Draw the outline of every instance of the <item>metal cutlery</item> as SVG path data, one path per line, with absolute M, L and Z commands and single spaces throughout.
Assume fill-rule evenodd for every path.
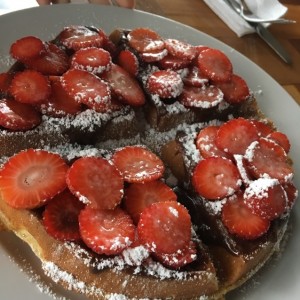
M 244 18 L 244 19 L 256 32 L 279 56 L 285 63 L 289 64 L 293 63 L 289 54 L 283 47 L 279 42 L 268 30 L 262 23 L 260 23 L 248 21 Z M 234 11 L 240 15 L 240 7 L 237 2 L 239 1 L 240 4 L 240 0 L 224 0 Z
M 278 19 L 270 18 L 260 18 L 253 14 L 246 5 L 244 1 L 245 0 L 228 0 L 228 1 L 238 14 L 245 20 L 252 23 L 274 23 L 285 24 L 296 23 L 296 21 L 288 19 L 282 18 L 276 18 Z

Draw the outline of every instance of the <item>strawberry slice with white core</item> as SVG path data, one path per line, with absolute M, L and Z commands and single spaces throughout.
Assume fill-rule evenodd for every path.
M 220 89 L 214 86 L 211 85 L 209 86 L 196 87 L 192 86 L 184 86 L 183 90 L 179 98 L 180 102 L 185 106 L 187 107 L 206 108 L 216 107 L 219 103 L 223 101 L 223 94 Z
M 277 179 L 260 178 L 254 181 L 245 189 L 244 196 L 244 201 L 247 206 L 252 212 L 252 213 L 261 217 L 265 219 L 272 220 L 279 217 L 286 211 L 287 207 L 287 197 L 285 192 L 283 188 Z
M 113 163 L 118 169 L 121 173 L 125 181 L 132 183 L 142 183 L 152 181 L 161 178 L 165 170 L 164 164 L 160 158 L 152 152 L 143 147 L 139 146 L 127 146 L 115 152 L 112 158 Z
M 12 99 L 4 99 L 6 98 L 0 100 L 0 126 L 10 130 L 17 131 L 25 131 L 33 128 L 40 124 L 42 120 L 40 113 L 31 105 L 18 102 Z
M 34 104 L 38 104 L 43 102 L 47 100 L 50 95 L 51 91 L 50 83 L 46 76 L 43 75 L 39 72 L 32 70 L 26 70 L 17 74 L 16 74 L 11 83 L 10 91 L 16 101 L 23 103 Z
M 265 234 L 268 230 L 270 226 L 270 220 L 261 218 L 261 217 L 254 214 L 251 211 L 244 202 L 242 194 L 238 194 L 234 197 L 231 197 L 224 205 L 222 209 L 222 221 L 223 223 L 230 233 L 235 235 L 241 238 L 249 240 L 253 240 Z
M 73 26 L 65 27 L 63 31 L 59 34 L 58 39 L 64 46 L 70 49 L 72 49 L 76 51 L 82 48 L 93 47 L 95 47 L 100 48 L 103 44 L 103 38 L 101 33 L 99 34 L 98 30 L 95 28 L 92 29 L 85 26 L 78 26 L 77 25 Z
M 164 49 L 165 45 L 165 44 L 163 40 L 158 34 L 158 33 L 148 28 L 137 28 L 132 30 L 131 30 L 127 36 L 128 42 L 131 47 L 139 52 L 146 52 L 160 50 Z
M 230 60 L 224 53 L 219 50 L 211 48 L 207 48 L 199 53 L 198 60 L 197 60 L 200 71 L 211 80 L 215 82 L 226 82 L 230 80 L 232 75 L 233 68 Z
M 220 157 L 210 157 L 200 161 L 195 168 L 192 175 L 192 183 L 195 190 L 199 195 L 209 200 L 213 200 L 220 199 L 224 198 L 233 194 L 240 188 L 242 182 L 240 177 L 239 172 L 235 164 L 230 160 L 226 158 Z
M 90 72 L 94 74 L 100 74 L 110 69 L 112 61 L 111 56 L 109 52 L 101 48 L 91 47 L 87 48 L 83 48 L 76 51 L 71 60 L 71 67 L 82 70 L 85 70 Z
M 235 154 L 239 154 L 243 155 L 250 144 L 254 141 L 259 139 L 258 131 L 253 123 L 246 119 L 242 118 L 234 119 L 228 121 L 222 125 L 218 131 L 216 139 L 216 144 L 219 148 L 228 153 L 233 155 Z
M 252 143 L 248 148 L 245 154 L 245 158 L 247 162 L 248 168 L 252 175 L 256 178 L 260 178 L 265 177 L 278 179 L 282 183 L 290 182 L 294 174 L 293 169 L 291 165 L 288 161 L 286 153 L 283 148 L 273 141 L 265 138 L 260 138 L 259 140 Z
M 213 156 L 219 156 L 228 158 L 232 158 L 227 153 L 219 149 L 216 145 L 215 140 L 217 135 L 218 129 L 219 131 L 220 126 L 208 126 L 202 129 L 201 129 L 196 138 L 195 142 L 197 149 L 199 149 L 200 153 L 203 158 L 207 158 Z
M 112 64 L 111 69 L 105 73 L 101 74 L 101 78 L 108 82 L 113 92 L 118 98 L 120 102 L 133 106 L 141 106 L 145 104 L 145 97 L 144 93 L 136 79 L 133 77 L 126 71 L 121 67 L 115 64 Z
M 90 207 L 87 207 L 81 211 L 79 217 L 79 227 L 82 238 L 85 244 L 95 252 L 99 254 L 112 255 L 120 254 L 125 249 L 129 247 L 135 241 L 135 227 L 129 215 L 124 211 L 118 207 L 114 210 L 94 209 Z
M 166 39 L 165 42 L 165 46 L 168 51 L 172 56 L 177 57 L 184 60 L 192 61 L 198 55 L 198 51 L 197 48 L 185 42 L 177 40 L 178 39 Z
M 179 74 L 176 72 L 172 70 L 161 70 L 153 72 L 148 78 L 147 81 L 147 87 L 148 91 L 152 94 L 157 95 L 162 98 L 174 98 L 178 96 L 182 93 L 183 87 L 183 82 Z
M 65 241 L 80 241 L 81 239 L 79 228 L 79 224 L 78 219 L 80 211 L 84 208 L 84 204 L 78 200 L 75 196 L 70 193 L 69 190 L 65 190 L 65 191 L 56 196 L 47 204 L 43 213 L 43 224 L 48 234 L 58 240 Z
M 86 105 L 91 108 L 96 110 L 101 110 L 102 108 L 107 106 L 111 99 L 111 92 L 108 84 L 95 75 L 87 71 L 75 69 L 71 69 L 64 73 L 61 77 L 61 81 L 62 85 L 70 96 L 74 98 L 78 102 Z
M 134 183 L 130 185 L 125 191 L 124 198 L 124 206 L 126 210 L 131 216 L 135 224 L 137 224 L 141 213 L 146 207 L 153 203 L 163 201 L 177 201 L 177 196 L 171 188 L 161 181 L 156 180 L 145 183 Z
M 30 209 L 42 206 L 47 201 L 65 189 L 66 185 L 65 177 L 68 170 L 68 167 L 64 160 L 57 154 L 41 150 L 27 149 L 29 150 L 22 151 L 9 159 L 4 165 L 0 172 L 0 178 L 1 194 L 4 200 L 11 206 L 15 208 L 26 208 Z
M 187 247 L 191 240 L 191 218 L 186 208 L 177 202 L 173 201 L 166 202 L 160 202 L 154 203 L 149 206 L 141 213 L 138 225 L 138 235 L 141 243 L 147 247 L 149 251 L 156 253 L 173 254 Z
M 12 57 L 23 62 L 25 62 L 30 59 L 35 58 L 41 55 L 42 55 L 45 50 L 45 46 L 42 40 L 34 36 L 26 36 L 24 37 L 19 39 L 12 44 L 10 48 L 10 53 Z
M 113 209 L 120 203 L 123 195 L 123 188 L 124 182 L 118 170 L 105 159 L 98 157 L 82 157 L 75 161 L 69 169 L 66 179 L 70 191 L 86 204 L 95 208 L 108 209 Z

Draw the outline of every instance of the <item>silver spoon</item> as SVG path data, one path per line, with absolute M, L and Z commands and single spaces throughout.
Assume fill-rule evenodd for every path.
M 247 7 L 244 2 L 244 0 L 228 0 L 228 1 L 238 14 L 245 20 L 249 22 L 256 23 L 274 23 L 285 24 L 296 23 L 296 21 L 283 18 L 273 19 L 263 19 L 258 17 L 251 12 Z

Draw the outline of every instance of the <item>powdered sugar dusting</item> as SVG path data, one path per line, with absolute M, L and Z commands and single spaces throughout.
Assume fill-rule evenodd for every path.
M 268 196 L 268 190 L 272 187 L 279 184 L 279 182 L 277 179 L 267 178 L 260 178 L 256 180 L 250 183 L 250 184 L 246 189 L 244 193 L 244 198 L 245 200 L 249 199 L 253 197 L 260 199 L 267 198 Z

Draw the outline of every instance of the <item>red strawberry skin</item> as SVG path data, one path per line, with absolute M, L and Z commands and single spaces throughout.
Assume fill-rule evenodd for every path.
M 167 201 L 165 202 L 160 202 L 154 203 L 149 206 L 141 213 L 138 225 L 138 235 L 141 242 L 143 244 L 152 252 L 156 253 L 173 254 L 182 249 L 188 246 L 191 239 L 191 218 L 186 208 L 177 202 L 173 201 Z
M 64 160 L 57 154 L 52 153 L 42 150 L 27 149 L 10 158 L 4 165 L 0 172 L 0 188 L 3 199 L 11 206 L 15 208 L 34 208 L 39 207 L 65 189 L 66 185 L 65 177 L 68 169 L 68 167 Z
M 80 211 L 84 208 L 84 204 L 78 200 L 75 196 L 70 193 L 69 190 L 65 190 L 65 191 L 56 196 L 47 204 L 45 209 L 43 213 L 43 224 L 48 234 L 58 240 L 65 241 L 80 241 L 81 239 L 79 229 L 79 225 L 78 218 Z
M 135 227 L 130 217 L 126 212 L 119 208 L 112 210 L 107 210 L 95 209 L 87 207 L 81 211 L 79 217 L 79 226 L 81 235 L 84 242 L 89 247 L 95 252 L 99 254 L 114 255 L 118 254 L 131 245 L 135 239 Z

